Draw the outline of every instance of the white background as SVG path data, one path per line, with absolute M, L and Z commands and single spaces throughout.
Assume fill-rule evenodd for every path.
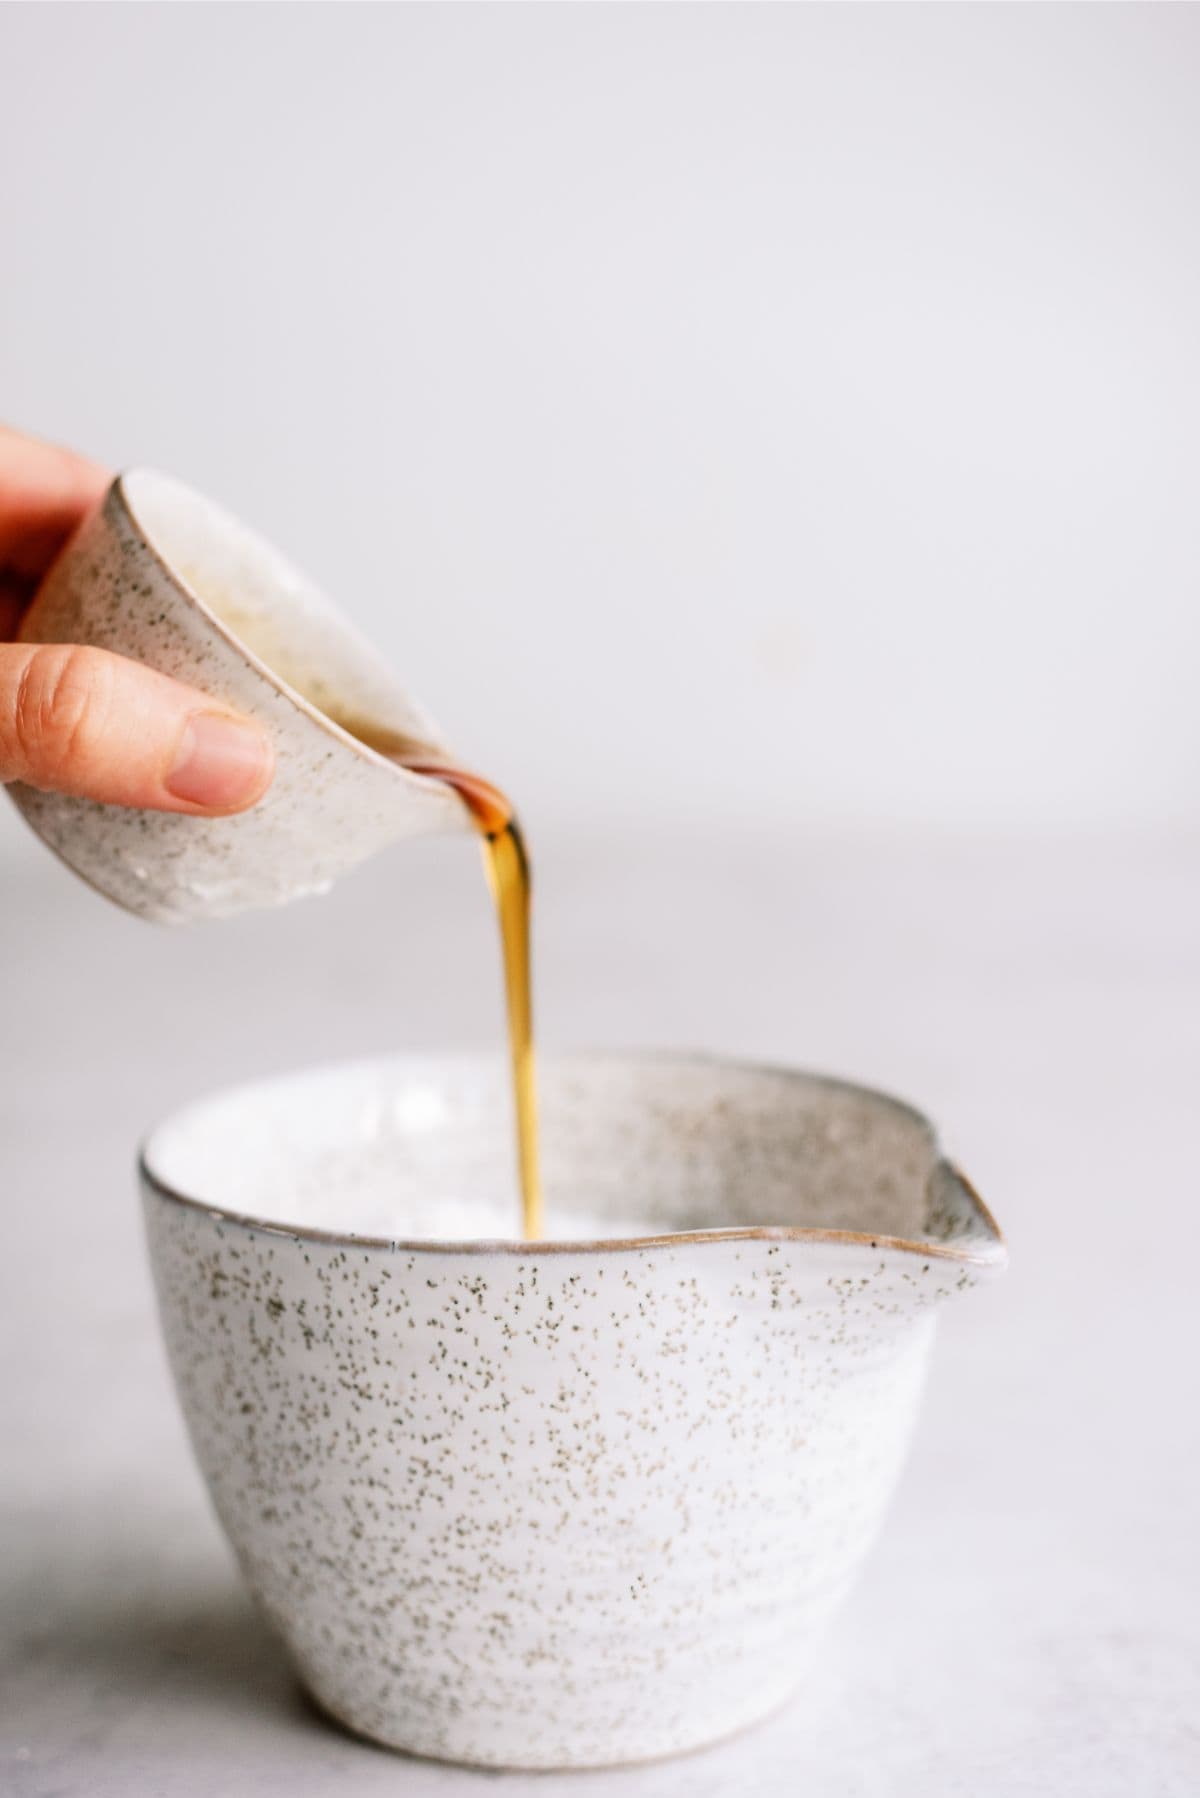
M 275 537 L 367 626 L 464 752 L 512 788 L 530 824 L 537 878 L 537 991 L 540 1044 L 675 1044 L 807 1064 L 894 1088 L 931 1112 L 1009 1234 L 1010 1274 L 947 1311 L 911 1459 L 881 1542 L 831 1639 L 816 1688 L 770 1726 L 710 1754 L 632 1773 L 488 1782 L 510 1798 L 1131 1798 L 1191 1798 L 1200 1787 L 1200 1411 L 1196 1403 L 1196 1093 L 1200 1056 L 1200 832 L 1196 832 L 1200 541 L 1200 12 L 1194 7 L 346 7 L 0 6 L 0 413 L 118 464 L 150 460 L 198 483 Z M 0 1798 L 474 1798 L 477 1776 L 388 1758 L 316 1723 L 252 1611 L 191 1464 L 158 1340 L 130 1168 L 150 1120 L 214 1085 L 336 1056 L 469 1045 L 503 1052 L 495 927 L 470 843 L 402 844 L 317 901 L 193 931 L 156 931 L 100 902 L 0 811 Z
M 1198 787 L 1200 292 L 1200 15 L 1192 8 L 23 7 L 0 15 L 0 413 L 119 465 L 148 460 L 195 481 L 274 537 L 364 623 L 461 749 L 510 784 L 536 831 L 583 819 L 797 831 L 816 825 L 1063 830 L 1193 821 Z

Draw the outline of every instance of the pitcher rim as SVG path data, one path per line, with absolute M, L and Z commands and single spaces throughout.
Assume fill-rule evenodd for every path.
M 164 575 L 215 631 L 262 678 L 314 724 L 374 765 L 385 769 L 425 791 L 441 789 L 446 784 L 408 769 L 403 763 L 382 754 L 329 716 L 267 663 L 243 639 L 227 625 L 158 546 L 138 511 L 126 483 L 142 475 L 182 490 L 231 520 L 238 528 L 263 546 L 273 558 L 287 566 L 306 587 L 315 586 L 274 543 L 246 525 L 223 505 L 177 477 L 147 464 L 136 464 L 114 475 L 101 505 L 118 507 Z M 428 748 L 445 753 L 440 743 L 431 743 Z

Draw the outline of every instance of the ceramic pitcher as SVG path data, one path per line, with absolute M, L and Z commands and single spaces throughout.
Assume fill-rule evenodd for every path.
M 55 563 L 22 623 L 28 641 L 82 643 L 121 653 L 196 687 L 265 725 L 276 746 L 276 776 L 266 795 L 251 811 L 234 817 L 208 819 L 116 807 L 14 784 L 8 790 L 35 832 L 90 884 L 132 912 L 164 923 L 218 917 L 323 890 L 348 869 L 401 836 L 472 830 L 467 809 L 447 784 L 410 772 L 397 758 L 438 763 L 452 760 L 434 727 L 346 618 L 273 547 L 188 486 L 147 468 L 121 474 Z

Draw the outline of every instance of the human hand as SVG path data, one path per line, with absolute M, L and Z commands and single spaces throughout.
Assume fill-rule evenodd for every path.
M 262 728 L 193 689 L 127 658 L 86 646 L 13 642 L 24 610 L 60 548 L 103 495 L 111 479 L 103 469 L 77 455 L 0 427 L 0 783 L 15 781 L 108 803 L 209 816 L 242 812 L 261 798 L 273 774 L 273 750 Z

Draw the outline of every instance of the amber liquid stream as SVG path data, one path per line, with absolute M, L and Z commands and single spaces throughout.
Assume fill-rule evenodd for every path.
M 456 789 L 480 831 L 487 877 L 496 908 L 501 937 L 517 1137 L 518 1168 L 522 1203 L 523 1234 L 526 1240 L 540 1240 L 544 1232 L 540 1175 L 537 1099 L 531 995 L 530 926 L 531 888 L 530 867 L 523 836 L 510 802 L 501 791 L 481 777 L 453 766 L 405 761 L 410 771 L 442 780 Z
M 522 834 L 511 803 L 499 789 L 476 774 L 453 765 L 423 759 L 417 746 L 394 734 L 339 717 L 337 721 L 364 742 L 418 774 L 443 781 L 454 788 L 469 811 L 482 840 L 485 868 L 496 909 L 501 939 L 517 1139 L 517 1155 L 524 1239 L 537 1241 L 544 1235 L 543 1206 L 540 1176 L 537 1097 L 531 995 L 530 918 L 531 896 L 530 866 Z

